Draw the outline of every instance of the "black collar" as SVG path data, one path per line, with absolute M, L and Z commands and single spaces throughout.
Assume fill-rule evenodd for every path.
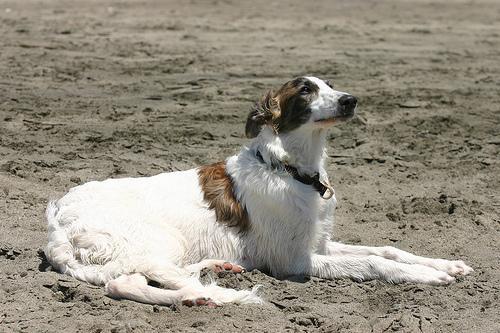
M 322 198 L 328 199 L 332 196 L 325 198 L 324 195 L 329 188 L 322 183 L 319 178 L 319 173 L 315 173 L 313 176 L 307 175 L 301 175 L 296 168 L 285 163 L 283 164 L 284 169 L 296 180 L 306 185 L 310 185 L 314 187 L 319 193 Z M 257 149 L 256 156 L 262 163 L 265 163 L 261 153 Z M 332 192 L 331 194 L 333 195 L 333 190 L 331 187 L 330 189 Z

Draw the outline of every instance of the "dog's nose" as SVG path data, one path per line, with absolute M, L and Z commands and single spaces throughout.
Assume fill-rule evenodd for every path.
M 357 98 L 355 96 L 349 95 L 343 95 L 339 100 L 339 104 L 347 109 L 352 109 L 356 106 L 357 102 Z

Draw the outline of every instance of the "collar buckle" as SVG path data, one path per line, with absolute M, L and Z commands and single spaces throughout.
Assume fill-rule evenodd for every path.
M 326 185 L 322 183 L 322 185 L 326 187 L 326 191 L 322 193 L 320 193 L 321 198 L 325 200 L 329 200 L 330 199 L 334 196 L 335 192 L 332 186 L 328 184 L 326 184 Z M 325 197 L 325 193 L 329 193 L 326 195 Z

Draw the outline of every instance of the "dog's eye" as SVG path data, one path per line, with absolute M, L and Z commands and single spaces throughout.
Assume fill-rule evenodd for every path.
M 305 95 L 305 94 L 309 94 L 311 91 L 309 87 L 305 86 L 300 89 L 300 94 Z

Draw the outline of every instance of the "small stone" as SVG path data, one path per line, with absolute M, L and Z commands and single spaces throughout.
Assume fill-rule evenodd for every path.
M 194 322 L 191 326 L 191 327 L 196 328 L 196 327 L 205 326 L 206 324 L 206 322 L 204 321 L 198 321 Z
M 70 178 L 70 181 L 76 184 L 80 184 L 81 183 L 81 179 L 79 177 L 75 176 L 74 176 Z

